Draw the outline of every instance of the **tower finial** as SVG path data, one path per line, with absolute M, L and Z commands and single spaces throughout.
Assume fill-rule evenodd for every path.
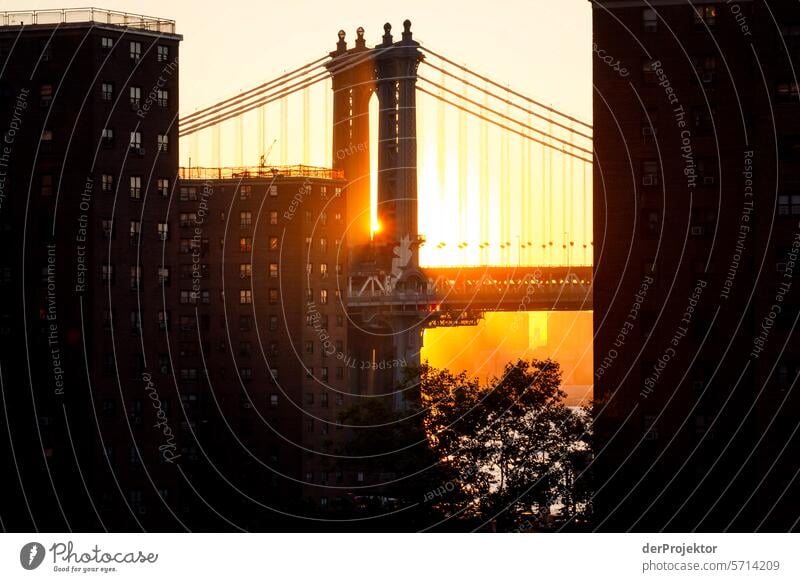
M 404 41 L 410 41 L 412 38 L 411 25 L 411 21 L 407 18 L 403 23 L 404 29 L 404 33 L 403 31 L 402 37 Z
M 390 23 L 388 23 L 388 22 L 384 24 L 384 31 L 383 40 L 384 44 L 390 44 L 394 41 L 393 40 L 391 32 L 392 27 Z
M 345 38 L 346 34 L 344 30 L 339 30 L 338 33 L 337 51 L 342 52 L 346 51 L 347 45 Z
M 363 27 L 359 27 L 356 31 L 357 37 L 355 44 L 356 48 L 365 48 L 366 44 L 364 37 L 364 32 L 365 32 Z

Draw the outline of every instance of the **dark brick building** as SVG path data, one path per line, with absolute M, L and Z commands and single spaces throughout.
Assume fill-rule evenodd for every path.
M 792 338 L 800 304 L 796 265 L 800 234 L 798 82 L 792 65 L 800 37 L 800 12 L 796 3 L 656 1 L 652 2 L 602 1 L 594 2 L 594 141 L 596 156 L 594 183 L 595 280 L 595 394 L 598 400 L 596 459 L 596 525 L 602 530 L 785 530 L 797 527 L 797 463 L 787 451 L 797 448 L 798 406 L 795 383 L 800 366 L 800 351 Z

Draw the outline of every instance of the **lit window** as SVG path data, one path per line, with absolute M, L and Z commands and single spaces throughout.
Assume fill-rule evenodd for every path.
M 157 230 L 158 234 L 160 240 L 164 241 L 168 240 L 169 236 L 169 222 L 159 222 L 157 226 Z
M 162 108 L 167 108 L 169 103 L 169 94 L 168 90 L 162 89 L 157 89 L 156 95 L 157 99 L 157 105 Z
M 170 190 L 169 183 L 169 179 L 163 178 L 157 179 L 157 189 L 158 193 L 163 197 L 168 197 Z
M 170 271 L 169 267 L 163 266 L 158 267 L 158 280 L 159 284 L 169 285 L 170 277 Z
M 242 263 L 239 265 L 240 273 L 240 279 L 250 279 L 252 275 L 252 265 L 249 263 Z
M 107 149 L 112 148 L 114 144 L 114 133 L 113 129 L 109 128 L 104 128 L 102 131 L 101 138 L 102 146 Z
M 252 291 L 249 289 L 242 289 L 239 296 L 240 304 L 252 304 Z
M 46 129 L 42 131 L 41 137 L 41 141 L 45 143 L 51 143 L 53 140 L 53 131 L 49 129 Z
M 181 186 L 179 193 L 180 201 L 197 201 L 197 187 L 191 187 Z
M 164 134 L 158 134 L 157 139 L 157 147 L 159 152 L 168 152 L 169 146 L 169 139 L 168 135 Z
M 268 294 L 269 305 L 270 304 L 277 304 L 278 300 L 278 290 L 274 288 L 270 288 Z
M 795 216 L 800 215 L 800 195 L 791 194 L 793 195 L 780 194 L 778 197 L 778 215 L 783 216 Z
M 252 248 L 252 239 L 249 237 L 241 237 L 239 242 L 240 248 L 240 252 L 251 252 Z
M 658 17 L 657 12 L 651 8 L 647 8 L 642 11 L 643 27 L 644 32 L 656 32 L 658 28 Z
M 325 186 L 321 186 L 320 189 L 320 195 L 322 199 L 327 199 L 327 187 Z
M 269 189 L 269 195 L 272 197 L 277 197 L 278 195 L 278 186 L 276 185 L 271 185 Z
M 251 198 L 252 196 L 252 187 L 249 185 L 243 185 L 240 189 L 240 199 L 243 200 L 247 200 Z
M 129 235 L 132 241 L 139 238 L 140 233 L 141 229 L 141 225 L 140 221 L 136 220 L 131 220 L 129 227 Z
M 320 241 L 320 251 L 324 253 L 327 252 L 328 244 L 327 238 L 321 236 Z
M 130 176 L 130 198 L 136 200 L 141 200 L 142 179 L 140 176 Z
M 245 228 L 243 227 L 248 227 L 252 225 L 252 212 L 240 212 L 240 227 Z
M 40 105 L 43 107 L 48 107 L 52 103 L 53 95 L 53 86 L 49 84 L 45 84 L 40 87 Z
M 131 60 L 137 62 L 141 59 L 142 49 L 141 42 L 131 41 L 130 44 L 130 56 Z
M 101 88 L 101 97 L 103 101 L 112 101 L 114 96 L 114 85 L 111 83 L 102 83 Z
M 278 223 L 278 212 L 276 211 L 270 211 L 270 225 L 277 225 Z
M 108 193 L 112 191 L 114 183 L 114 179 L 113 175 L 107 174 L 101 174 L 101 191 Z
M 277 408 L 279 400 L 278 399 L 278 394 L 272 393 L 270 396 L 270 407 L 275 408 Z
M 169 57 L 169 47 L 164 45 L 158 45 L 157 48 L 157 62 L 164 62 L 168 61 Z
M 328 273 L 328 266 L 326 263 L 322 263 L 319 265 L 320 269 L 320 275 L 322 278 L 326 278 Z
M 696 27 L 703 28 L 705 23 L 709 28 L 716 26 L 717 8 L 713 5 L 707 5 L 705 6 L 694 7 L 693 14 L 693 21 Z
M 130 104 L 133 109 L 139 109 L 141 102 L 141 88 L 133 86 L 129 88 L 130 100 Z
M 270 263 L 269 268 L 269 274 L 270 278 L 278 278 L 279 268 L 277 263 Z
M 269 250 L 271 251 L 275 251 L 279 250 L 279 238 L 275 236 L 271 236 L 269 239 Z
M 110 52 L 113 48 L 114 44 L 114 40 L 109 37 L 101 37 L 101 48 L 104 53 Z
M 327 289 L 321 289 L 320 292 L 320 304 L 324 305 L 328 303 L 328 293 Z
M 130 134 L 130 149 L 141 153 L 142 136 L 141 132 L 137 131 L 131 131 Z
M 141 283 L 142 271 L 142 267 L 139 265 L 135 265 L 130 267 L 130 287 L 132 290 L 136 290 L 140 288 Z
M 340 222 L 342 218 L 342 216 L 341 212 L 336 212 L 334 215 L 334 219 L 336 222 Z

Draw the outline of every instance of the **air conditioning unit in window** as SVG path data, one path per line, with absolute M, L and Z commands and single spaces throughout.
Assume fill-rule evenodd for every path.
M 657 181 L 654 175 L 645 175 L 642 179 L 642 185 L 647 186 L 652 186 L 656 185 Z
M 704 230 L 705 230 L 703 226 L 692 226 L 690 230 L 691 235 L 694 236 L 701 236 L 704 234 Z
M 132 152 L 140 156 L 144 156 L 146 153 L 146 151 L 144 147 L 138 146 L 140 147 L 132 147 Z

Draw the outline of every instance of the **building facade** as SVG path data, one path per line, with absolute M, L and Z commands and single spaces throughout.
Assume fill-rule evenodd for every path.
M 594 183 L 595 276 L 594 280 L 596 436 L 596 528 L 617 531 L 787 530 L 798 527 L 796 464 L 786 452 L 796 446 L 798 349 L 791 340 L 800 302 L 795 276 L 800 214 L 797 192 L 798 85 L 794 70 L 800 12 L 795 4 L 753 2 L 601 1 L 593 3 L 594 141 L 596 157 Z

